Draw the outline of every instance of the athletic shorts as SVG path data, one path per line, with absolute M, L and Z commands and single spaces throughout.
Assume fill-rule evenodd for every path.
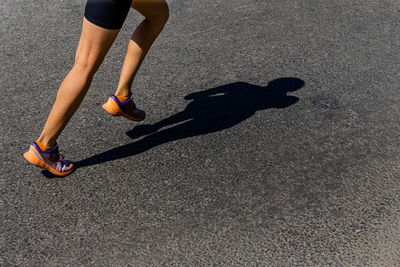
M 94 24 L 103 28 L 110 29 L 121 29 L 124 22 L 131 6 L 132 0 L 87 0 L 85 11 L 84 15 L 86 19 Z

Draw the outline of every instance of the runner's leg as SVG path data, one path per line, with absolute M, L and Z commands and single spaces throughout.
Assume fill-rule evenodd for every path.
M 111 30 L 103 28 L 93 24 L 84 18 L 82 28 L 82 32 L 76 53 L 74 65 L 60 86 L 55 102 L 46 122 L 43 130 L 38 140 L 43 144 L 50 147 L 54 145 L 58 137 L 81 103 L 89 88 L 93 77 L 118 34 L 119 30 Z
M 133 0 L 132 7 L 134 9 L 144 16 L 145 18 L 139 25 L 134 32 L 129 43 L 124 63 L 122 68 L 118 87 L 115 94 L 119 96 L 129 96 L 133 80 L 142 62 L 151 46 L 163 28 L 169 17 L 169 11 L 167 3 L 163 0 Z

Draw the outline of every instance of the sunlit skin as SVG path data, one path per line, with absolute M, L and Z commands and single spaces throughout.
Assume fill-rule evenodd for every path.
M 84 18 L 82 26 L 82 32 L 76 53 L 74 65 L 67 75 L 59 88 L 55 102 L 49 115 L 42 132 L 38 140 L 43 144 L 51 147 L 55 144 L 59 136 L 79 106 L 88 91 L 94 75 L 100 66 L 118 34 L 120 30 L 111 30 L 103 28 L 93 24 Z M 138 26 L 133 33 L 128 45 L 126 56 L 122 68 L 118 85 L 115 94 L 121 96 L 127 96 L 130 94 L 133 81 L 136 74 L 142 62 L 151 46 L 163 28 L 168 19 L 169 12 L 167 3 L 163 0 L 134 0 L 131 7 L 142 14 L 145 18 Z

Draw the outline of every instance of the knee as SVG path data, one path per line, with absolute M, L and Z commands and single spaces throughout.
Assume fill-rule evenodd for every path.
M 87 59 L 86 59 L 79 58 L 75 60 L 73 68 L 78 71 L 82 74 L 86 75 L 89 77 L 93 77 L 99 68 L 101 64 L 101 62 L 94 62 Z

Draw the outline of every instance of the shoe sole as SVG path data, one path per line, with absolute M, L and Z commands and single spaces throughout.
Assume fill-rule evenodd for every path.
M 133 121 L 142 121 L 145 119 L 145 115 L 143 118 L 137 118 L 129 115 L 123 112 L 122 111 L 118 105 L 111 99 L 109 99 L 106 103 L 102 105 L 102 107 L 105 111 L 114 116 L 123 116 Z
M 53 168 L 42 160 L 37 157 L 35 153 L 35 152 L 32 151 L 32 149 L 35 149 L 31 147 L 29 151 L 25 152 L 23 156 L 27 161 L 36 166 L 47 170 L 53 174 L 59 176 L 66 176 L 70 174 L 74 171 L 75 167 L 74 167 L 70 170 L 66 172 L 60 172 Z

